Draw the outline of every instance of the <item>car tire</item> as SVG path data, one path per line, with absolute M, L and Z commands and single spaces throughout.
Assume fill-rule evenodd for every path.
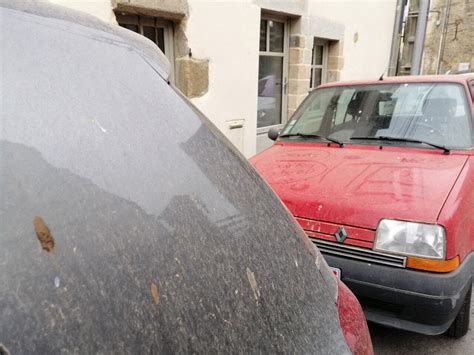
M 454 321 L 450 327 L 447 332 L 448 336 L 457 339 L 462 337 L 468 332 L 470 319 L 471 293 L 472 295 L 472 283 L 471 287 L 466 295 L 462 306 L 459 312 Z

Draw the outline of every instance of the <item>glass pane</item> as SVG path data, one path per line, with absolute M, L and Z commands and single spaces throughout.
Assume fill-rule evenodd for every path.
M 139 32 L 138 27 L 138 25 L 124 24 L 118 24 L 122 27 L 135 32 L 137 33 Z
M 266 51 L 266 44 L 267 26 L 267 20 L 261 20 L 260 31 L 260 43 L 259 50 L 262 51 Z
M 322 84 L 322 69 L 318 68 L 312 68 L 311 72 L 312 80 L 311 79 L 312 87 L 314 88 Z
M 260 56 L 259 63 L 258 105 L 257 127 L 262 127 L 274 125 L 281 123 L 282 88 L 283 58 L 281 57 L 276 57 Z
M 351 100 L 355 97 L 354 94 L 356 90 L 354 89 L 348 88 L 342 92 L 339 97 L 337 103 L 335 116 L 334 120 L 334 124 L 337 125 L 344 123 L 349 119 L 352 119 L 351 112 L 348 108 Z
M 284 23 L 280 22 L 272 21 L 269 22 L 270 34 L 270 51 L 273 52 L 283 52 L 284 42 Z
M 293 117 L 297 121 L 292 126 L 288 126 L 284 133 L 299 133 L 314 134 L 332 138 L 342 141 L 363 144 L 374 144 L 374 139 L 382 136 L 395 138 L 400 141 L 391 144 L 403 145 L 412 144 L 402 139 L 419 140 L 452 148 L 468 148 L 472 145 L 470 117 L 465 93 L 461 85 L 440 83 L 394 83 L 395 84 L 359 85 L 314 90 L 308 99 L 298 108 Z
M 145 26 L 143 26 L 143 36 L 144 36 L 152 41 L 152 42 L 156 43 L 156 36 L 155 27 Z
M 290 130 L 294 133 L 303 132 L 309 134 L 315 134 L 320 131 L 325 113 L 324 107 L 325 108 L 332 97 L 332 93 L 323 91 L 321 94 L 314 98 L 300 117 L 296 123 L 297 127 L 297 131 L 292 129 L 294 126 L 287 126 L 285 129 L 284 134 L 288 133 Z
M 322 45 L 314 45 L 313 56 L 313 60 L 314 60 L 313 64 L 316 65 L 322 65 L 323 63 L 323 54 L 324 46 Z
M 157 43 L 159 47 L 162 51 L 163 53 L 167 54 L 165 50 L 165 38 L 164 33 L 165 29 L 161 27 L 160 28 L 156 28 L 157 32 Z

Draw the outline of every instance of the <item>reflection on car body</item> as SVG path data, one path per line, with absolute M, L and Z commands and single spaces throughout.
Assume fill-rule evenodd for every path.
M 0 143 L 0 182 L 1 194 L 0 237 L 0 351 L 16 353 L 246 353 L 251 352 L 342 353 L 372 353 L 372 348 L 363 313 L 354 296 L 335 278 L 317 250 L 252 167 L 181 94 L 168 84 L 167 60 L 150 42 L 121 28 L 106 25 L 90 17 L 49 5 L 14 2 L 0 6 L 1 24 L 10 30 L 2 39 L 2 93 Z

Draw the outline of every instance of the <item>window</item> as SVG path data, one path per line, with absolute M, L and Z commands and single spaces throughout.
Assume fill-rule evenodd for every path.
M 278 125 L 286 121 L 286 96 L 287 74 L 287 50 L 288 42 L 286 37 L 287 33 L 286 24 L 285 20 L 280 20 L 269 18 L 262 18 L 260 25 L 259 66 L 257 127 L 260 128 Z
M 361 144 L 365 140 L 367 144 L 373 144 L 380 136 L 393 138 L 402 144 L 408 144 L 402 140 L 417 140 L 452 148 L 471 148 L 473 143 L 471 133 L 471 117 L 463 85 L 447 83 L 397 83 L 391 84 L 359 85 L 318 89 L 312 92 L 294 114 L 292 124 L 285 127 L 283 134 L 303 134 L 327 137 L 347 143 Z
M 328 42 L 315 38 L 314 41 L 312 54 L 311 67 L 311 71 L 310 88 L 312 89 L 326 82 L 327 78 L 327 64 Z
M 159 19 L 154 17 L 150 17 L 135 15 L 124 13 L 115 14 L 117 21 L 120 26 L 140 34 L 146 37 L 156 44 L 169 60 L 171 64 L 171 69 L 170 78 L 173 82 L 174 74 L 174 60 L 173 29 L 172 22 Z

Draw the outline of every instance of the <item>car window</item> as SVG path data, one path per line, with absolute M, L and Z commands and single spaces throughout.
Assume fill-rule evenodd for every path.
M 468 148 L 472 146 L 472 123 L 464 89 L 461 85 L 448 83 L 403 83 L 395 84 L 362 85 L 316 89 L 311 95 L 300 107 L 293 117 L 294 121 L 284 129 L 285 133 L 299 133 L 314 134 L 335 139 L 346 142 L 351 142 L 351 138 L 386 136 L 426 141 L 436 144 L 454 148 Z M 319 119 L 318 126 L 309 123 Z M 318 107 L 317 116 L 314 107 L 316 102 Z
M 325 109 L 330 101 L 332 96 L 331 92 L 324 92 L 316 98 L 309 104 L 307 109 L 303 114 L 303 119 L 296 122 L 298 128 L 296 129 L 300 130 L 300 124 L 301 126 L 301 130 L 308 133 L 315 132 L 319 130 L 321 126 L 324 117 Z

